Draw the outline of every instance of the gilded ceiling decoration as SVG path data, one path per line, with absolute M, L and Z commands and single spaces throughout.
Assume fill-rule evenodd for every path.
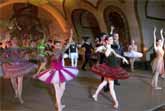
M 29 0 L 30 3 L 34 5 L 40 5 L 45 4 L 49 2 L 49 0 Z
M 97 7 L 98 2 L 102 0 L 84 0 L 90 3 L 94 6 Z

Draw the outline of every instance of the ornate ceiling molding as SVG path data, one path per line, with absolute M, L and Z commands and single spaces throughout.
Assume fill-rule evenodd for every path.
M 91 2 L 89 1 L 91 0 L 83 0 L 84 2 L 97 9 L 99 6 L 99 4 L 104 0 L 96 0 L 95 4 Z
M 98 9 L 99 5 L 100 4 L 102 4 L 100 3 L 104 1 L 102 0 L 95 0 L 95 2 L 94 4 L 91 0 L 81 0 L 88 4 L 97 9 Z M 123 0 L 117 0 L 121 3 L 125 3 L 127 1 Z M 113 0 L 111 0 L 111 1 L 112 1 Z M 107 2 L 108 2 L 108 1 L 107 0 Z M 93 1 L 94 1 L 94 0 L 93 0 Z
M 56 10 L 51 6 L 48 4 L 43 4 L 45 5 L 41 5 L 37 6 L 43 9 L 47 12 L 51 14 L 52 16 L 57 22 L 61 28 L 63 32 L 67 32 L 67 25 L 65 20 L 63 16 Z M 7 1 L 3 3 L 0 4 L 0 8 L 10 5 L 14 4 L 15 3 L 29 3 L 28 0 L 11 0 Z

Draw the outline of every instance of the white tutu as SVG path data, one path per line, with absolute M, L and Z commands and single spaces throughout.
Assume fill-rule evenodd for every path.
M 135 51 L 130 51 L 128 52 L 124 52 L 124 56 L 128 57 L 129 58 L 140 58 L 144 55 L 142 53 Z
M 47 70 L 40 73 L 37 77 L 38 79 L 48 84 L 59 83 L 60 83 L 74 79 L 78 74 L 78 72 L 79 72 L 77 68 L 69 67 L 63 67 L 63 68 L 58 70 L 52 69 L 51 68 Z

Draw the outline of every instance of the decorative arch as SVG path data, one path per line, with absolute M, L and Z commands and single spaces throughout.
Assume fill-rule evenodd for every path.
M 100 32 L 99 24 L 98 23 L 97 19 L 93 13 L 88 11 L 89 10 L 81 9 L 76 9 L 74 10 L 73 10 L 71 15 L 72 23 L 74 27 L 78 37 L 85 37 L 89 35 L 90 37 L 92 36 L 91 40 L 92 39 L 94 39 Z M 84 33 L 85 31 L 87 33 Z M 81 33 L 82 31 L 83 33 Z
M 123 11 L 119 8 L 115 6 L 111 5 L 109 6 L 104 9 L 104 16 L 105 22 L 107 25 L 107 29 L 109 33 L 110 31 L 110 26 L 112 25 L 116 27 L 116 30 L 115 31 L 119 33 L 120 37 L 120 42 L 121 40 L 124 45 L 130 44 L 129 43 L 130 39 L 129 28 L 128 22 L 126 17 Z
M 102 0 L 96 0 L 95 4 L 94 2 L 93 4 L 92 1 L 88 0 L 81 0 L 84 2 L 88 4 L 96 9 L 98 9 L 100 4 L 104 1 Z M 125 3 L 127 1 L 123 0 L 117 0 L 121 3 Z
M 39 7 L 43 9 L 47 12 L 52 15 L 52 16 L 57 22 L 61 28 L 63 32 L 67 32 L 67 25 L 65 20 L 61 14 L 56 10 L 54 8 L 47 4 L 44 4 L 36 7 Z M 8 1 L 7 1 L 3 3 L 0 4 L 0 8 L 13 4 L 18 3 L 30 3 L 26 0 L 10 0 Z

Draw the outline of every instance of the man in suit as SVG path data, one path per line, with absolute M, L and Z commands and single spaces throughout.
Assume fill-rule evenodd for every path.
M 117 53 L 122 56 L 123 56 L 124 51 L 123 48 L 122 44 L 119 42 L 119 34 L 118 33 L 114 33 L 113 35 L 114 39 L 114 45 L 113 43 L 112 47 L 115 51 Z M 115 85 L 120 85 L 119 81 L 117 80 L 114 81 Z M 117 58 L 117 61 L 120 66 L 121 64 L 121 60 Z
M 90 41 L 88 40 L 89 41 L 85 41 L 83 45 L 80 47 L 85 48 L 85 62 L 83 64 L 82 69 L 85 70 L 87 70 L 85 68 L 88 62 L 91 67 L 91 58 L 92 50 L 94 49 Z

